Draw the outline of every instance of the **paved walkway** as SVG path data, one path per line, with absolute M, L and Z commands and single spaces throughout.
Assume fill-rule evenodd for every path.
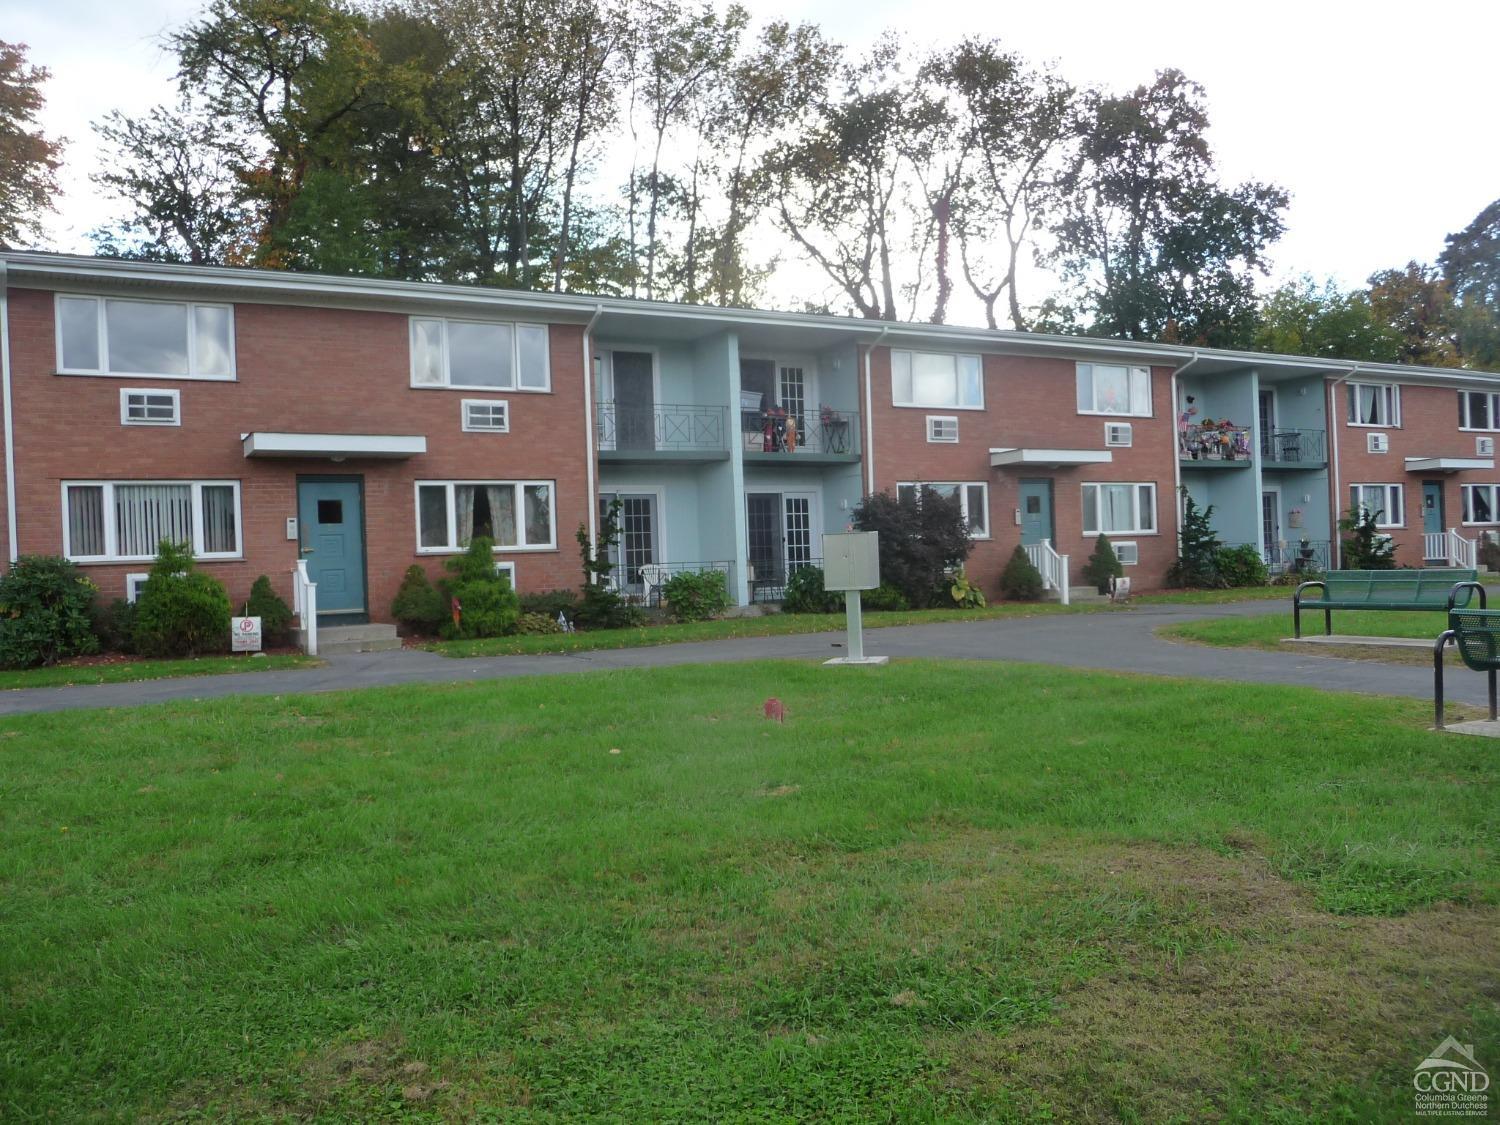
M 1431 668 L 1342 659 L 1321 655 L 1213 648 L 1168 642 L 1153 634 L 1160 625 L 1194 619 L 1290 612 L 1280 602 L 1211 606 L 1143 606 L 1124 612 L 1047 615 L 869 630 L 866 651 L 890 656 L 1034 662 L 1072 667 L 1264 683 L 1304 685 L 1323 689 L 1431 699 Z M 558 655 L 453 659 L 417 649 L 334 657 L 323 666 L 307 669 L 54 688 L 24 689 L 0 693 L 0 716 L 43 711 L 130 706 L 174 700 L 335 691 L 413 683 L 459 682 L 613 669 L 769 659 L 824 659 L 841 653 L 841 632 L 762 637 Z M 1449 678 L 1448 693 L 1452 702 L 1484 703 L 1484 678 L 1458 668 Z

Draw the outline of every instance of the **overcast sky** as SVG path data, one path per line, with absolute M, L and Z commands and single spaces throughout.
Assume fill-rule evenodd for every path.
M 1208 89 L 1213 142 L 1225 180 L 1253 178 L 1279 183 L 1293 193 L 1286 235 L 1273 250 L 1277 278 L 1308 272 L 1354 286 L 1377 268 L 1436 258 L 1446 234 L 1461 228 L 1500 193 L 1500 145 L 1496 138 L 1495 47 L 1500 41 L 1500 0 L 1259 0 L 1254 5 L 1193 0 L 1072 0 L 1050 3 L 998 3 L 993 0 L 743 0 L 757 17 L 818 21 L 829 36 L 859 51 L 889 27 L 903 33 L 914 51 L 969 34 L 995 35 L 1034 60 L 1053 60 L 1070 81 L 1120 90 L 1147 81 L 1159 67 L 1177 66 Z M 59 217 L 53 226 L 53 249 L 88 250 L 87 233 L 111 214 L 89 182 L 98 160 L 89 124 L 114 108 L 137 114 L 171 95 L 172 62 L 160 49 L 160 35 L 200 10 L 199 0 L 6 0 L 1 37 L 30 44 L 32 61 L 53 71 L 44 123 L 50 134 L 68 137 Z

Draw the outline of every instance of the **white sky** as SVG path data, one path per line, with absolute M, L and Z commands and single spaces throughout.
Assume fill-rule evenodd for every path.
M 1226 181 L 1254 178 L 1281 184 L 1293 193 L 1286 234 L 1273 251 L 1275 279 L 1308 272 L 1354 286 L 1376 269 L 1437 257 L 1444 236 L 1467 225 L 1483 206 L 1500 196 L 1500 148 L 1494 128 L 1496 43 L 1500 41 L 1500 3 L 1495 0 L 1259 0 L 1254 4 L 1189 0 L 1079 0 L 1049 4 L 1001 3 L 996 0 L 743 0 L 757 17 L 814 21 L 857 53 L 889 27 L 905 35 L 914 52 L 970 34 L 992 35 L 1036 61 L 1053 60 L 1070 81 L 1121 90 L 1148 80 L 1156 69 L 1175 65 L 1207 88 L 1214 146 Z M 18 0 L 3 0 L 0 37 L 30 44 L 31 60 L 52 70 L 44 123 L 50 134 L 68 137 L 59 217 L 52 225 L 52 249 L 85 251 L 87 232 L 111 216 L 89 180 L 98 158 L 89 124 L 116 107 L 134 115 L 171 96 L 172 62 L 160 48 L 160 35 L 198 12 L 200 0 Z M 1028 304 L 1043 296 L 1033 281 Z M 954 319 L 972 319 L 966 307 Z

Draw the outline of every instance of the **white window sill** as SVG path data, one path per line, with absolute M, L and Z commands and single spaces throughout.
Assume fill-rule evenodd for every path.
M 507 394 L 515 393 L 530 394 L 552 394 L 552 387 L 541 388 L 483 385 L 412 383 L 410 385 L 411 389 L 430 391 L 460 391 L 468 393 Z
M 1350 428 L 1354 428 L 1378 430 L 1398 429 L 1402 428 L 1399 423 L 1394 424 L 1384 423 L 1372 423 L 1346 422 L 1346 426 Z
M 497 555 L 515 553 L 535 553 L 551 551 L 555 552 L 560 548 L 554 545 L 516 545 L 498 546 L 494 548 L 493 554 Z M 456 547 L 419 547 L 416 553 L 420 556 L 453 556 L 465 554 L 468 548 Z
M 80 566 L 94 566 L 149 563 L 155 563 L 157 555 L 147 556 L 96 557 L 69 557 L 69 561 Z M 197 555 L 193 557 L 195 562 L 203 563 L 235 562 L 244 560 L 244 554 L 229 554 Z
M 1095 530 L 1086 530 L 1081 533 L 1086 538 L 1097 538 L 1101 535 L 1112 537 L 1122 536 L 1141 537 L 1155 537 L 1160 535 L 1160 531 L 1150 530 L 1140 530 L 1122 529 L 1122 530 L 1102 532 Z
M 1086 416 L 1110 418 L 1132 418 L 1151 419 L 1155 417 L 1154 412 L 1137 413 L 1131 412 L 1118 412 L 1095 410 L 1080 410 L 1075 411 L 1080 416 Z
M 93 371 L 59 369 L 53 373 L 61 377 L 87 377 L 140 380 L 159 380 L 209 382 L 237 382 L 237 375 L 171 374 L 160 374 L 133 372 Z
M 897 402 L 893 400 L 891 405 L 896 408 L 928 411 L 941 410 L 948 410 L 972 412 L 983 412 L 986 408 L 983 404 L 976 406 L 970 406 L 941 403 L 909 403 Z

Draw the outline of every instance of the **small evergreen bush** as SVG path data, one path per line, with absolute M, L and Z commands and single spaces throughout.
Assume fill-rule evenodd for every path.
M 392 616 L 408 632 L 426 635 L 436 634 L 443 622 L 451 617 L 448 603 L 441 592 L 432 584 L 425 569 L 421 565 L 413 564 L 407 568 L 392 604 Z
M 281 646 L 290 642 L 293 613 L 287 603 L 274 592 L 269 577 L 261 574 L 253 583 L 249 597 L 245 605 L 244 616 L 260 617 L 263 641 L 266 645 Z
M 97 588 L 69 561 L 61 557 L 22 555 L 0 579 L 0 667 L 23 668 L 52 664 L 61 659 L 98 651 L 91 610 Z
M 134 647 L 140 654 L 151 657 L 186 657 L 228 649 L 232 606 L 223 584 L 198 570 L 188 547 L 163 540 L 159 546 L 157 558 L 139 594 L 133 626 Z
M 1183 501 L 1183 514 L 1180 540 L 1179 557 L 1168 571 L 1167 580 L 1170 585 L 1187 588 L 1220 588 L 1223 584 L 1218 571 L 1218 563 L 1222 545 L 1212 527 L 1211 519 L 1214 505 L 1199 509 L 1185 486 L 1180 491 Z
M 1396 568 L 1394 540 L 1377 528 L 1377 520 L 1384 512 L 1359 509 L 1349 513 L 1339 520 L 1339 528 L 1342 533 L 1341 569 L 1349 570 L 1384 570 Z
M 523 612 L 518 619 L 514 633 L 522 635 L 548 635 L 560 633 L 564 631 L 557 621 L 555 616 L 550 616 L 545 613 L 535 613 Z
M 1040 599 L 1044 591 L 1043 577 L 1025 551 L 1024 547 L 1017 544 L 1000 577 L 1000 591 L 1004 600 L 1019 601 L 1035 601 Z
M 1100 534 L 1096 540 L 1094 548 L 1083 570 L 1083 576 L 1086 582 L 1092 585 L 1101 593 L 1109 593 L 1110 579 L 1123 576 L 1123 568 L 1106 535 Z
M 507 576 L 495 570 L 493 539 L 481 536 L 474 538 L 464 553 L 448 561 L 446 566 L 451 575 L 445 584 L 448 594 L 458 602 L 458 621 L 454 622 L 452 614 L 442 624 L 440 634 L 446 639 L 471 639 L 500 636 L 514 631 L 520 618 L 520 604 Z
M 722 572 L 705 570 L 698 572 L 685 572 L 673 576 L 663 585 L 662 593 L 675 619 L 685 622 L 708 620 L 721 614 L 730 606 L 730 600 L 725 576 Z
M 1218 574 L 1221 581 L 1227 587 L 1245 587 L 1264 586 L 1269 583 L 1269 573 L 1257 549 L 1250 545 L 1242 545 L 1221 550 L 1218 557 Z
M 861 608 L 873 611 L 902 611 L 910 609 L 910 604 L 903 592 L 892 585 L 883 583 L 878 588 L 861 592 Z M 836 600 L 835 609 L 842 609 L 843 596 L 840 592 L 827 595 Z
M 103 650 L 124 654 L 135 652 L 133 635 L 136 605 L 123 598 L 118 598 L 106 603 L 96 599 L 91 609 L 94 631 Z
M 843 599 L 841 593 L 825 591 L 824 574 L 822 567 L 807 565 L 796 569 L 786 583 L 783 601 L 783 611 L 790 613 L 833 613 L 843 608 Z M 867 592 L 864 604 L 869 605 Z
M 644 623 L 645 615 L 640 608 L 629 604 L 610 579 L 614 566 L 610 553 L 619 544 L 621 503 L 617 498 L 610 504 L 598 529 L 597 543 L 591 543 L 586 526 L 580 523 L 575 538 L 579 545 L 584 579 L 581 596 L 573 616 L 574 626 L 584 629 L 600 629 L 634 627 Z

